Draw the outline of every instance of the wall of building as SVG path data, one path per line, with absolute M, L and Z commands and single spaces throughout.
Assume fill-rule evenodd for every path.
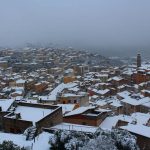
M 134 134 L 137 138 L 137 143 L 141 150 L 150 150 L 150 138 L 144 137 L 144 136 L 132 133 L 130 134 Z
M 3 130 L 4 128 L 4 124 L 3 117 L 9 113 L 10 112 L 0 112 L 0 130 Z
M 62 123 L 63 119 L 62 110 L 62 108 L 60 107 L 54 111 L 50 114 L 36 123 L 36 126 L 39 132 L 40 132 L 42 128 L 47 128 L 51 127 L 60 123 Z
M 140 84 L 140 83 L 148 81 L 148 76 L 147 78 L 146 74 L 136 73 L 132 75 L 132 79 L 135 84 Z
M 28 121 L 21 120 L 10 118 L 8 118 L 4 117 L 3 120 L 4 126 L 4 130 L 5 132 L 14 133 L 24 133 L 25 129 L 26 129 L 31 126 L 32 126 L 32 122 Z
M 71 76 L 65 76 L 63 80 L 65 84 L 71 82 L 75 81 L 77 79 L 73 76 L 69 77 Z
M 85 118 L 85 117 L 80 115 L 76 115 L 76 116 L 65 117 L 63 118 L 63 122 L 75 124 L 87 125 L 92 126 L 97 126 L 97 120 Z
M 106 117 L 106 115 L 103 115 L 103 117 L 101 116 L 96 117 L 83 115 L 76 115 L 72 116 L 64 117 L 63 120 L 64 122 L 76 124 L 86 125 L 93 126 L 99 126 L 101 123 Z
M 89 97 L 88 96 L 84 96 L 78 97 L 80 96 L 74 97 L 76 96 L 72 97 L 62 97 L 59 99 L 59 103 L 64 104 L 76 104 L 80 106 L 88 106 L 89 104 Z

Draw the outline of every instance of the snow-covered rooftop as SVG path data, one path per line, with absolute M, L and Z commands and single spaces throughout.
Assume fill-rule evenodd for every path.
M 74 115 L 81 114 L 90 109 L 96 108 L 94 107 L 80 107 L 66 114 L 65 116 L 70 116 Z
M 78 87 L 72 87 L 74 88 L 69 88 L 68 90 L 76 92 L 80 90 Z
M 131 93 L 127 91 L 125 91 L 117 93 L 117 95 L 122 96 L 120 97 L 124 98 L 130 95 Z
M 23 84 L 27 81 L 26 80 L 20 79 L 15 82 L 18 84 Z
M 100 106 L 104 106 L 108 104 L 107 103 L 105 100 L 100 100 L 96 101 L 96 104 Z
M 103 95 L 109 92 L 111 90 L 107 89 L 104 89 L 106 90 L 98 90 L 96 93 Z
M 51 113 L 53 110 L 51 109 L 38 108 L 25 106 L 17 106 L 15 112 L 13 113 L 17 114 L 15 113 L 20 113 L 21 116 L 21 120 L 32 121 L 34 123 L 40 120 Z
M 111 78 L 107 81 L 116 80 L 114 81 L 119 81 L 123 79 L 122 77 L 116 76 Z
M 88 132 L 95 133 L 98 127 L 89 126 L 85 125 L 72 124 L 68 123 L 62 123 L 60 124 L 59 124 L 51 128 L 52 129 L 66 130 L 77 131 Z
M 116 107 L 121 107 L 123 105 L 119 102 L 121 101 L 115 100 L 114 99 L 110 105 Z
M 142 98 L 138 100 L 130 97 L 128 95 L 126 98 L 122 100 L 122 102 L 127 103 L 131 105 L 136 105 L 134 106 L 139 105 L 149 102 L 150 102 L 150 98 L 148 97 Z
M 14 99 L 0 99 L 0 106 L 2 109 L 2 111 L 7 111 L 14 101 Z
M 148 122 L 150 118 L 150 114 L 149 113 L 145 114 L 146 113 L 135 112 L 137 113 L 133 113 L 131 116 L 131 117 L 136 119 L 138 125 L 139 124 L 144 124 L 142 125 L 147 124 L 147 122 Z
M 120 115 L 118 116 L 108 117 L 100 124 L 100 128 L 105 129 L 111 130 L 114 126 L 115 127 L 118 121 L 119 120 L 123 120 L 128 122 L 132 122 L 133 119 L 129 116 L 124 115 Z
M 116 126 L 117 122 L 120 120 L 125 121 L 129 123 L 133 123 L 131 122 L 136 121 L 137 124 L 145 125 L 148 121 L 150 118 L 150 114 L 148 114 L 136 112 L 137 113 L 134 113 L 130 116 L 124 115 L 120 115 L 116 116 L 108 117 L 100 124 L 100 127 L 103 129 L 107 129 L 111 130 L 112 128 Z
M 67 113 L 65 112 L 70 112 L 75 108 L 75 104 L 57 104 L 57 106 L 61 106 L 62 108 L 63 114 Z
M 122 126 L 119 128 L 124 129 L 130 131 L 130 132 L 144 136 L 148 138 L 150 138 L 150 127 L 144 125 L 138 124 L 129 124 L 126 126 Z
M 78 94 L 77 96 L 77 94 L 69 93 L 65 93 L 61 96 L 64 97 L 80 97 L 83 96 Z
M 78 85 L 76 84 L 78 83 L 68 83 L 66 84 L 62 83 L 58 85 L 49 95 L 49 96 L 48 100 L 52 100 L 53 101 L 54 100 L 55 101 L 57 97 L 57 94 L 61 92 L 65 89 L 68 88 L 72 88 Z

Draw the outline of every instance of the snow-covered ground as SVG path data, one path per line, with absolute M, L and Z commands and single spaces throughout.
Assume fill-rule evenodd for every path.
M 5 140 L 9 141 L 13 141 L 14 144 L 16 144 L 21 147 L 30 147 L 32 145 L 31 141 L 26 141 L 26 137 L 25 136 L 21 134 L 17 134 L 5 133 L 0 133 L 0 143 L 1 143 Z
M 32 140 L 33 146 L 33 150 L 49 150 L 50 148 L 50 144 L 48 143 L 51 136 L 52 138 L 53 136 L 54 135 L 46 132 L 43 132 L 43 133 L 36 137 L 35 140 L 35 144 Z
M 46 132 L 42 132 L 40 135 L 35 138 L 35 142 L 34 140 L 30 141 L 26 141 L 26 137 L 24 135 L 20 134 L 3 133 L 0 133 L 0 142 L 1 144 L 4 140 L 11 141 L 15 144 L 16 144 L 21 147 L 29 148 L 29 150 L 49 150 L 50 146 L 49 142 L 48 144 L 50 137 L 51 137 L 54 135 Z

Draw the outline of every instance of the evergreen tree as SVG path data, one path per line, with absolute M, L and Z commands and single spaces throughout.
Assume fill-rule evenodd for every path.
M 50 140 L 51 148 L 49 149 L 54 150 L 96 150 L 139 150 L 139 148 L 136 143 L 136 137 L 125 130 L 116 129 L 110 130 L 112 131 L 103 130 L 99 128 L 94 134 L 89 134 L 81 132 L 71 131 L 61 131 L 63 130 L 56 131 L 55 135 Z
M 15 144 L 11 141 L 2 141 L 4 142 L 0 144 L 0 150 L 25 150 L 25 148 L 21 148 Z

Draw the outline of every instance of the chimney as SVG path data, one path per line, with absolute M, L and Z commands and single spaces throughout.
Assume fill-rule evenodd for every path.
M 16 113 L 16 119 L 21 119 L 21 114 L 20 113 Z
M 141 56 L 138 52 L 137 57 L 137 67 L 141 67 Z

